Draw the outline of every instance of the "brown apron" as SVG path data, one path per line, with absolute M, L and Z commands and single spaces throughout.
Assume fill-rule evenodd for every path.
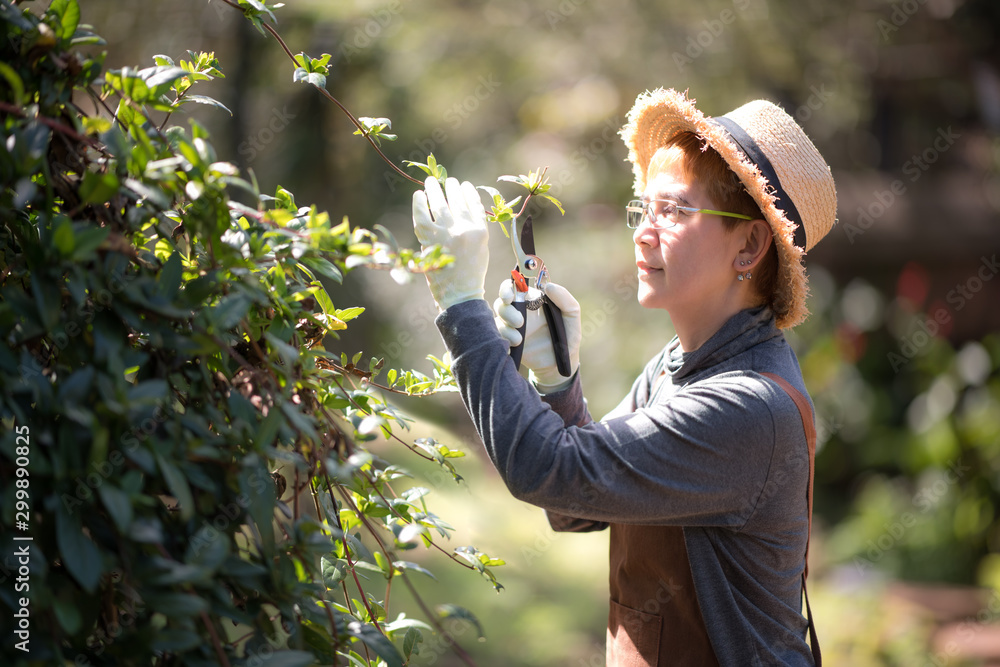
M 608 667 L 656 667 L 669 665 L 702 666 L 718 665 L 698 603 L 690 568 L 682 527 L 610 524 L 610 607 L 608 620 L 606 658 Z M 810 407 L 804 397 L 781 377 L 764 372 L 790 395 L 799 410 L 805 429 L 809 453 L 809 478 L 807 496 L 809 527 L 811 532 L 813 472 L 816 435 Z M 817 667 L 821 666 L 821 658 L 807 599 L 812 650 Z
M 677 527 L 610 524 L 610 606 L 607 641 L 607 666 L 612 667 L 644 667 L 666 665 L 718 665 L 699 607 L 690 569 L 682 528 Z

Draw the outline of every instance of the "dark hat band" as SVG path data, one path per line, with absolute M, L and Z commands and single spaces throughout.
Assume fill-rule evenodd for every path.
M 804 251 L 806 247 L 806 232 L 800 214 L 788 194 L 783 188 L 777 175 L 767 156 L 763 153 L 754 139 L 736 122 L 729 118 L 724 116 L 707 119 L 711 122 L 723 128 L 751 162 L 756 166 L 772 188 L 776 207 L 785 213 L 789 220 L 795 224 L 794 237 L 793 243 Z

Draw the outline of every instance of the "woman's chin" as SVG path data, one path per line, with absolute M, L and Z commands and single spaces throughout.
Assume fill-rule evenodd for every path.
M 640 282 L 637 294 L 637 298 L 638 302 L 642 307 L 651 309 L 666 308 L 666 304 L 662 294 L 657 290 L 651 289 Z

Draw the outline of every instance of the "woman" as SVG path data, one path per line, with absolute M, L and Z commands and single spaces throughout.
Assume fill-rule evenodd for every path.
M 422 244 L 445 244 L 457 257 L 452 267 L 427 277 L 441 311 L 437 323 L 454 360 L 453 369 L 466 405 L 498 471 L 514 496 L 545 509 L 555 530 L 586 531 L 610 528 L 610 602 L 607 649 L 608 665 L 818 665 L 818 646 L 806 644 L 807 620 L 800 614 L 811 512 L 813 417 L 797 361 L 781 331 L 805 319 L 806 278 L 801 258 L 835 223 L 836 195 L 828 166 L 795 121 L 778 107 L 758 99 L 720 118 L 707 118 L 682 94 L 664 89 L 640 95 L 622 132 L 634 170 L 637 199 L 626 207 L 633 233 L 641 305 L 667 311 L 677 335 L 648 365 L 619 406 L 597 423 L 588 414 L 578 370 L 579 306 L 566 289 L 550 284 L 545 291 L 564 313 L 573 372 L 569 379 L 559 376 L 544 319 L 530 310 L 523 342 L 516 330 L 522 318 L 510 305 L 512 290 L 506 283 L 496 304 L 497 322 L 483 298 L 486 257 L 485 213 L 474 187 L 449 179 L 446 198 L 433 178 L 414 197 L 414 228 Z M 529 391 L 507 356 L 509 344 L 520 345 L 537 393 Z

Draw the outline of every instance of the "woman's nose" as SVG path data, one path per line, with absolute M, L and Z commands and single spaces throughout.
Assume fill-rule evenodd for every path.
M 658 232 L 653 226 L 647 215 L 640 224 L 634 231 L 633 236 L 633 240 L 636 245 L 645 245 L 651 247 L 655 246 L 658 241 Z

